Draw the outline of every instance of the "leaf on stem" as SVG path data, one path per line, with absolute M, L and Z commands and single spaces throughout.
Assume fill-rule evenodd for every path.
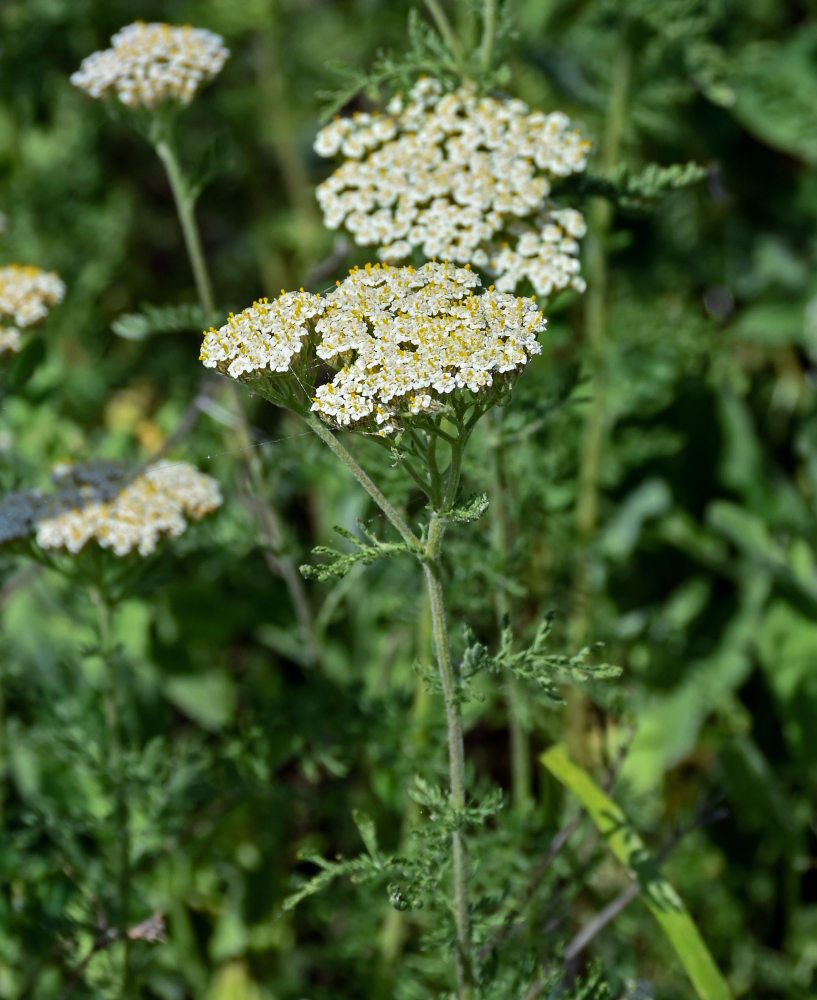
M 369 565 L 383 558 L 406 552 L 413 552 L 405 542 L 387 543 L 381 542 L 367 529 L 361 524 L 360 529 L 366 540 L 362 541 L 350 531 L 339 526 L 334 527 L 335 531 L 350 542 L 354 547 L 354 551 L 344 553 L 326 546 L 315 547 L 312 551 L 313 555 L 323 556 L 328 561 L 315 565 L 300 565 L 301 574 L 308 578 L 315 578 L 322 582 L 346 575 L 356 564 Z
M 496 671 L 509 671 L 521 679 L 539 684 L 548 697 L 556 701 L 562 702 L 561 685 L 613 678 L 620 675 L 622 669 L 616 665 L 604 662 L 592 663 L 592 656 L 600 647 L 599 643 L 583 646 L 575 655 L 547 652 L 552 630 L 552 620 L 549 615 L 540 624 L 530 644 L 518 651 L 513 652 L 514 638 L 512 630 L 507 626 L 502 629 L 499 651 L 494 655 L 470 633 L 467 637 L 468 644 L 463 656 L 461 667 L 461 677 L 465 680 L 486 669 Z
M 139 341 L 146 339 L 154 334 L 180 332 L 194 332 L 198 334 L 206 327 L 211 318 L 207 316 L 198 304 L 185 304 L 162 306 L 143 304 L 137 312 L 122 315 L 111 324 L 112 331 L 124 339 Z

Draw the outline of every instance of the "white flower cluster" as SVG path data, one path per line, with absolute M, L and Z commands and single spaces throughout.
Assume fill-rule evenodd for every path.
M 227 324 L 218 329 L 212 328 L 206 333 L 199 357 L 206 367 L 219 367 L 234 378 L 250 373 L 265 370 L 284 372 L 288 370 L 294 357 L 301 352 L 305 340 L 310 332 L 309 321 L 320 314 L 322 308 L 319 297 L 302 291 L 295 293 L 282 293 L 278 299 L 271 303 L 266 298 L 259 300 L 238 315 L 230 314 Z
M 0 268 L 0 315 L 12 318 L 16 324 L 22 327 L 30 326 L 45 317 L 50 307 L 60 302 L 64 296 L 65 286 L 55 272 L 46 272 L 37 267 L 28 265 L 10 264 Z
M 403 416 L 439 410 L 446 396 L 454 390 L 485 391 L 498 379 L 519 371 L 541 348 L 536 338 L 546 324 L 534 301 L 489 289 L 479 294 L 480 279 L 472 270 L 434 262 L 417 269 L 376 264 L 356 269 L 327 296 L 287 293 L 274 303 L 259 302 L 218 330 L 206 334 L 202 354 L 206 365 L 227 371 L 235 377 L 269 370 L 283 372 L 315 331 L 317 356 L 338 369 L 333 379 L 316 389 L 311 409 L 340 426 L 360 426 L 383 435 L 395 433 Z
M 345 227 L 360 245 L 378 245 L 381 260 L 404 261 L 416 247 L 427 257 L 473 264 L 496 276 L 498 289 L 511 292 L 522 278 L 530 281 L 538 295 L 569 287 L 583 292 L 585 284 L 579 273 L 577 239 L 586 232 L 581 214 L 574 210 L 560 210 L 548 199 L 551 179 L 582 171 L 591 146 L 561 113 L 532 112 L 524 102 L 478 95 L 470 84 L 446 94 L 437 80 L 422 77 L 404 100 L 400 95 L 390 102 L 385 113 L 363 113 L 336 119 L 318 133 L 314 148 L 320 156 L 343 155 L 344 163 L 316 190 L 326 224 L 331 228 Z
M 0 326 L 0 354 L 6 352 L 15 353 L 20 347 L 19 327 L 27 327 L 44 318 L 50 308 L 62 300 L 65 290 L 64 284 L 55 272 L 46 272 L 37 267 L 13 263 L 0 268 L 0 321 L 11 319 L 17 326 Z
M 0 542 L 18 539 L 34 534 L 39 545 L 46 549 L 64 549 L 76 554 L 91 538 L 121 557 L 136 549 L 143 557 L 152 553 L 161 535 L 176 537 L 186 529 L 186 517 L 199 519 L 219 506 L 222 500 L 217 482 L 184 462 L 161 462 L 154 465 L 125 485 L 117 468 L 105 462 L 96 465 L 60 467 L 53 475 L 57 490 L 51 494 L 36 490 L 8 493 L 0 502 Z
M 97 52 L 84 59 L 79 70 L 71 75 L 71 82 L 94 98 L 102 97 L 113 90 L 121 102 L 129 107 L 154 107 L 169 99 L 188 104 L 202 82 L 212 79 L 219 73 L 229 55 L 220 36 L 207 29 L 137 21 L 123 28 L 111 38 L 112 48 Z

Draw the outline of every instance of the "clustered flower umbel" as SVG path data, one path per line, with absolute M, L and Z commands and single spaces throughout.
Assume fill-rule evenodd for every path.
M 320 156 L 342 155 L 345 162 L 316 189 L 326 224 L 331 228 L 345 227 L 360 245 L 377 246 L 380 259 L 397 262 L 406 259 L 416 247 L 427 258 L 447 259 L 460 264 L 471 263 L 495 276 L 500 291 L 513 291 L 524 278 L 543 296 L 568 286 L 582 292 L 586 284 L 579 275 L 578 240 L 586 232 L 582 214 L 572 208 L 558 208 L 548 197 L 552 180 L 584 170 L 591 143 L 580 136 L 563 113 L 532 112 L 523 101 L 479 95 L 470 84 L 445 94 L 439 81 L 422 77 L 405 98 L 399 95 L 388 104 L 386 113 L 361 113 L 334 120 L 318 133 L 314 147 Z
M 217 367 L 236 378 L 266 371 L 283 372 L 314 342 L 316 355 L 338 369 L 332 380 L 316 388 L 310 408 L 339 426 L 376 430 L 381 435 L 394 433 L 405 416 L 438 411 L 449 393 L 460 389 L 480 394 L 498 380 L 519 372 L 532 356 L 542 351 L 536 336 L 547 324 L 532 298 L 518 298 L 490 287 L 479 295 L 480 279 L 471 269 L 431 261 L 419 269 L 376 264 L 355 270 L 326 297 L 303 292 L 284 294 L 274 302 L 263 299 L 205 335 L 200 357 L 206 367 Z
M 13 326 L 0 325 L 0 353 L 18 351 L 20 347 L 19 328 L 31 326 L 45 317 L 50 307 L 60 302 L 64 296 L 65 286 L 56 273 L 44 271 L 37 267 L 13 263 L 0 268 L 0 324 L 7 320 L 14 322 Z
M 153 108 L 165 101 L 174 100 L 188 104 L 202 82 L 210 80 L 219 73 L 229 55 L 221 36 L 208 30 L 194 27 L 136 21 L 111 36 L 112 48 L 97 52 L 84 59 L 79 70 L 71 75 L 71 82 L 94 98 L 100 98 L 113 90 L 121 102 L 130 108 L 141 107 Z
M 199 519 L 219 507 L 222 499 L 217 482 L 186 462 L 158 462 L 130 481 L 123 481 L 121 470 L 113 463 L 101 462 L 81 466 L 65 465 L 57 467 L 51 475 L 57 490 L 48 494 L 36 489 L 8 493 L 0 502 L 0 543 L 35 536 L 37 544 L 43 549 L 63 549 L 76 554 L 91 539 L 121 557 L 135 550 L 142 556 L 152 554 L 161 535 L 177 537 L 187 528 L 186 518 Z

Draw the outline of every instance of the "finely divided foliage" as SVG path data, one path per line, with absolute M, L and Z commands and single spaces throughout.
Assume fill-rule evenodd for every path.
M 573 889 L 593 871 L 581 850 L 575 873 L 550 866 L 579 818 L 548 842 L 559 807 L 533 789 L 535 743 L 556 731 L 524 704 L 536 691 L 559 700 L 566 685 L 617 676 L 618 667 L 596 661 L 589 604 L 605 567 L 590 541 L 599 524 L 601 468 L 617 353 L 606 340 L 607 253 L 613 213 L 591 211 L 597 251 L 584 337 L 571 338 L 568 364 L 541 365 L 529 382 L 537 403 L 501 413 L 548 326 L 535 297 L 585 289 L 578 259 L 585 218 L 560 200 L 559 183 L 585 171 L 591 144 L 563 112 L 541 112 L 493 88 L 506 80 L 497 55 L 507 11 L 499 0 L 425 0 L 436 29 L 418 35 L 401 74 L 376 79 L 403 88 L 379 109 L 337 118 L 318 132 L 314 150 L 343 161 L 316 190 L 327 227 L 344 228 L 379 261 L 355 267 L 324 294 L 301 290 L 259 300 L 204 335 L 199 361 L 297 414 L 356 479 L 383 518 L 350 499 L 321 467 L 320 502 L 361 518 L 354 531 L 340 526 L 341 550 L 316 546 L 317 563 L 297 569 L 298 537 L 276 505 L 294 509 L 307 494 L 292 473 L 313 459 L 285 434 L 254 447 L 275 418 L 246 409 L 236 386 L 192 369 L 185 382 L 158 345 L 156 362 L 185 411 L 167 438 L 157 415 L 158 449 L 130 474 L 117 463 L 59 464 L 48 487 L 0 495 L 0 549 L 35 558 L 85 594 L 84 613 L 94 608 L 93 643 L 82 652 L 103 668 L 70 672 L 95 723 L 68 733 L 90 778 L 65 773 L 68 806 L 40 809 L 33 745 L 10 757 L 13 794 L 0 796 L 16 839 L 8 868 L 39 839 L 54 844 L 52 868 L 14 886 L 15 907 L 53 953 L 30 975 L 23 946 L 8 977 L 13 994 L 116 997 L 312 995 L 317 1000 L 347 996 L 601 999 L 609 994 L 594 978 L 576 980 L 576 947 L 612 908 L 593 914 L 565 949 L 564 934 L 587 907 L 568 909 Z M 124 106 L 115 112 L 155 148 L 172 190 L 200 303 L 149 306 L 112 327 L 133 352 L 109 380 L 137 381 L 138 342 L 161 331 L 200 329 L 220 314 L 194 212 L 201 185 L 185 172 L 179 112 L 230 56 L 221 37 L 207 29 L 137 21 L 114 34 L 111 48 L 87 57 L 70 81 L 88 95 Z M 253 603 L 238 589 L 226 615 L 208 568 L 154 602 L 143 587 L 157 567 L 142 558 L 223 504 L 220 484 L 188 463 L 160 460 L 194 429 L 218 441 L 211 453 L 232 471 L 249 517 L 228 519 L 207 560 L 226 585 L 257 588 Z M 20 329 L 41 320 L 65 293 L 57 274 L 12 264 L 0 270 L 0 329 L 0 355 L 20 350 Z M 280 942 L 309 947 L 293 909 L 341 877 L 380 887 L 382 908 L 333 900 L 309 915 L 312 962 L 279 962 Z M 692 175 L 668 169 L 630 178 L 612 173 L 571 185 L 578 193 L 644 199 Z M 576 562 L 572 619 L 565 631 L 582 646 L 574 655 L 557 650 L 536 577 L 566 581 Z M 341 782 L 379 813 L 352 812 L 365 851 L 350 859 L 344 832 L 314 791 Z M 690 951 L 688 935 L 675 949 L 702 998 L 726 1000 L 728 991 L 701 940 Z M 207 732 L 194 768 L 180 769 L 178 727 L 159 737 L 155 708 L 166 703 Z M 629 97 L 628 62 L 622 59 L 603 136 L 602 161 L 615 163 Z M 581 473 L 552 471 L 560 428 L 588 414 Z M 313 163 L 297 163 L 311 124 L 275 148 L 291 196 Z M 509 780 L 499 787 L 480 747 L 498 719 L 507 728 Z M 551 431 L 550 417 L 588 364 L 591 399 Z M 621 858 L 650 895 L 653 861 L 641 844 Z M 6 367 L 12 393 L 46 349 L 39 342 Z M 30 884 L 48 888 L 46 935 L 27 911 Z M 285 881 L 304 877 L 282 837 L 294 834 L 313 873 L 287 897 Z M 558 516 L 578 497 L 593 523 L 570 534 Z M 363 602 L 354 570 L 392 558 Z M 255 87 L 291 99 L 254 51 Z M 681 903 L 663 882 L 660 918 L 671 924 Z M 579 695 L 573 736 L 594 737 Z M 268 888 L 246 908 L 244 891 L 257 871 Z M 345 272 L 343 253 L 317 266 L 312 275 Z M 209 590 L 216 630 L 195 634 L 201 624 Z M 299 522 L 304 539 L 324 518 L 317 512 Z M 267 274 L 288 268 L 283 240 Z M 126 620 L 137 603 L 149 610 L 142 627 Z M 48 878 L 58 872 L 70 887 L 54 896 Z M 569 429 L 559 445 L 575 461 L 576 442 Z M 254 579 L 263 559 L 278 581 Z M 222 231 L 208 228 L 208 243 L 228 245 Z M 214 870 L 205 850 L 222 836 Z M 272 5 L 282 20 L 301 5 Z M 465 500 L 462 482 L 486 491 Z M 152 964 L 146 948 L 161 943 L 161 958 Z M 574 788 L 591 779 L 574 765 Z M 197 906 L 196 935 L 184 931 Z M 203 430 L 200 411 L 220 422 Z M 338 431 L 376 436 L 368 444 Z M 112 405 L 104 420 L 116 432 Z
M 528 280 L 537 294 L 546 295 L 567 287 L 583 292 L 585 285 L 579 274 L 578 241 L 585 231 L 584 219 L 576 209 L 560 208 L 549 198 L 552 180 L 583 171 L 591 146 L 559 111 L 547 115 L 518 100 L 479 95 L 471 83 L 447 93 L 436 79 L 421 78 L 406 97 L 396 96 L 384 112 L 360 113 L 333 121 L 318 133 L 314 150 L 326 158 L 340 154 L 345 160 L 316 190 L 326 224 L 331 228 L 345 227 L 362 246 L 377 246 L 380 259 L 393 262 L 404 260 L 416 249 L 427 258 L 444 258 L 460 264 L 472 263 L 495 277 L 498 289 L 512 292 L 522 280 Z

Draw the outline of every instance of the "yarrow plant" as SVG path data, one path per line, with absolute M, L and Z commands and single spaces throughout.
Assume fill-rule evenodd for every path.
M 135 551 L 143 557 L 153 553 L 161 536 L 178 537 L 187 527 L 186 518 L 198 520 L 219 507 L 222 499 L 218 483 L 186 462 L 157 462 L 130 480 L 123 479 L 122 469 L 115 463 L 99 462 L 82 465 L 59 465 L 52 472 L 53 492 L 44 492 L 37 489 L 11 492 L 0 500 L 0 543 L 32 537 L 43 550 L 62 550 L 76 554 L 91 540 L 119 557 Z
M 493 276 L 500 291 L 511 291 L 527 279 L 537 294 L 546 295 L 567 287 L 583 292 L 585 285 L 579 274 L 578 239 L 586 233 L 583 217 L 575 208 L 559 208 L 549 197 L 553 180 L 584 171 L 591 146 L 560 112 L 531 111 L 521 100 L 480 95 L 470 82 L 447 93 L 437 79 L 421 78 L 406 96 L 395 96 L 384 112 L 360 113 L 335 119 L 318 133 L 313 147 L 324 158 L 340 154 L 345 162 L 316 189 L 327 227 L 345 227 L 360 245 L 377 246 L 380 259 L 398 263 L 414 252 L 477 266 Z
M 94 98 L 115 94 L 120 102 L 130 108 L 155 108 L 166 101 L 190 102 L 201 84 L 213 78 L 220 72 L 229 54 L 220 36 L 208 30 L 194 27 L 136 21 L 117 32 L 111 37 L 112 47 L 95 53 L 83 60 L 79 70 L 70 76 L 71 82 Z
M 306 701 L 319 683 L 333 696 L 346 670 L 338 642 L 326 642 L 350 593 L 346 581 L 324 595 L 301 576 L 325 582 L 383 558 L 407 559 L 425 584 L 425 599 L 405 657 L 398 627 L 399 667 L 371 704 L 382 713 L 394 751 L 377 757 L 374 788 L 390 814 L 383 827 L 392 849 L 380 849 L 375 819 L 353 812 L 366 852 L 351 860 L 336 853 L 332 830 L 328 858 L 308 851 L 299 858 L 316 867 L 273 907 L 286 912 L 339 876 L 379 885 L 393 910 L 347 921 L 346 961 L 373 920 L 382 921 L 379 966 L 365 995 L 493 1000 L 513 996 L 603 997 L 568 985 L 575 964 L 550 968 L 557 936 L 554 899 L 533 901 L 552 854 L 532 870 L 519 845 L 540 846 L 548 802 L 534 812 L 532 714 L 524 703 L 534 687 L 555 701 L 572 682 L 617 675 L 617 667 L 596 664 L 591 644 L 572 656 L 550 653 L 551 622 L 539 619 L 514 535 L 529 501 L 551 510 L 537 437 L 519 464 L 532 471 L 527 497 L 514 497 L 503 456 L 544 419 L 503 434 L 502 411 L 524 371 L 542 351 L 546 305 L 529 296 L 586 290 L 578 261 L 585 217 L 562 202 L 560 183 L 584 172 L 592 145 L 564 113 L 539 111 L 501 91 L 510 78 L 494 57 L 510 23 L 500 0 L 457 0 L 457 20 L 450 21 L 442 0 L 424 0 L 438 33 L 410 29 L 406 58 L 382 57 L 359 89 L 404 87 L 378 110 L 337 118 L 317 133 L 315 152 L 342 161 L 316 191 L 327 227 L 346 229 L 377 261 L 354 268 L 322 294 L 302 289 L 259 300 L 225 321 L 214 295 L 193 208 L 202 185 L 185 173 L 174 139 L 184 109 L 223 68 L 229 52 L 220 36 L 204 28 L 137 21 L 113 35 L 110 48 L 86 57 L 70 82 L 137 130 L 161 157 L 175 201 L 200 304 L 144 308 L 140 337 L 162 329 L 205 328 L 199 361 L 231 381 L 208 377 L 166 445 L 175 447 L 203 411 L 223 421 L 226 453 L 242 466 L 238 492 L 258 524 L 258 553 L 288 589 L 299 632 L 284 615 L 256 631 L 282 661 L 302 665 Z M 173 893 L 170 957 L 152 979 L 146 962 L 132 960 L 133 941 L 162 939 L 162 912 L 143 920 L 147 896 L 137 889 L 151 861 L 184 849 L 201 824 L 181 824 L 177 839 L 164 837 L 155 820 L 165 806 L 148 800 L 163 744 L 137 714 L 163 697 L 207 729 L 207 741 L 219 750 L 218 727 L 243 758 L 237 793 L 247 802 L 245 774 L 278 791 L 268 778 L 291 753 L 284 740 L 244 742 L 253 707 L 206 709 L 257 671 L 268 689 L 268 650 L 233 669 L 209 641 L 191 642 L 181 627 L 186 614 L 175 593 L 147 624 L 167 654 L 138 675 L 140 690 L 129 689 L 131 623 L 114 621 L 121 600 L 143 596 L 147 556 L 222 504 L 220 486 L 189 463 L 153 460 L 129 473 L 110 462 L 56 466 L 49 489 L 19 490 L 0 498 L 0 548 L 30 555 L 68 578 L 70 601 L 83 584 L 95 612 L 95 644 L 82 647 L 105 668 L 86 671 L 91 691 L 100 691 L 100 750 L 94 745 L 94 807 L 106 832 L 95 840 L 78 824 L 83 844 L 113 848 L 81 913 L 80 946 L 60 955 L 60 992 L 136 999 L 141 993 L 255 991 L 240 950 L 269 937 L 248 932 L 210 984 L 203 972 L 187 987 L 166 978 L 184 909 L 199 894 L 198 878 L 150 893 L 152 908 Z M 266 483 L 258 438 L 241 403 L 241 386 L 297 414 L 355 477 L 384 516 L 385 526 L 363 519 L 355 532 L 340 527 L 341 551 L 322 546 L 301 572 Z M 19 349 L 18 327 L 37 322 L 64 293 L 57 276 L 15 265 L 0 272 L 0 314 L 17 325 L 0 333 L 0 352 Z M 473 724 L 483 695 L 508 731 L 513 820 L 502 822 L 503 791 L 492 788 L 479 758 L 466 770 L 463 712 Z M 464 451 L 483 416 L 492 424 L 475 442 L 485 461 L 468 466 L 492 495 L 460 496 Z M 392 616 L 394 603 L 387 589 L 360 617 L 358 651 L 377 648 L 376 619 Z M 445 538 L 487 512 L 491 522 L 477 543 L 444 554 Z M 219 924 L 210 941 L 211 958 L 223 951 L 222 928 L 234 928 L 219 877 L 211 892 Z M 109 949 L 110 992 L 82 981 L 99 952 Z M 242 844 L 240 867 L 255 872 L 273 853 L 261 842 Z M 309 720 L 283 699 L 298 749 L 311 739 Z M 277 147 L 283 177 L 298 176 L 298 140 Z M 380 448 L 393 466 L 382 482 L 362 464 Z M 15 392 L 36 349 L 6 367 Z M 415 720 L 406 728 L 409 686 L 417 682 L 435 695 L 415 692 Z M 315 983 L 320 996 L 340 996 L 340 976 Z M 604 267 L 591 285 L 589 315 L 604 292 Z M 227 837 L 245 836 L 225 797 Z M 254 621 L 244 610 L 236 618 L 246 650 Z M 342 262 L 335 253 L 312 273 L 334 276 Z M 421 933 L 423 951 L 395 971 L 400 953 L 414 948 Z M 259 585 L 259 614 L 280 603 Z M 441 778 L 446 753 L 437 737 L 444 713 L 448 779 Z M 459 617 L 451 640 L 446 591 Z M 213 397 L 225 383 L 232 395 L 226 408 Z M 403 502 L 387 497 L 403 473 Z M 381 657 L 373 655 L 364 680 L 381 671 Z M 260 729 L 271 724 L 267 701 L 257 715 Z M 310 813 L 308 837 L 325 838 Z M 590 211 L 598 246 L 605 234 Z M 176 779 L 159 797 L 176 799 Z M 278 476 L 292 498 L 298 486 Z M 366 439 L 357 458 L 354 434 Z M 305 776 L 310 761 L 296 749 Z M 228 565 L 222 552 L 209 565 Z
M 469 870 L 465 832 L 469 805 L 466 792 L 460 678 L 450 650 L 443 593 L 442 540 L 458 494 L 463 450 L 476 423 L 488 410 L 505 399 L 518 374 L 541 349 L 536 336 L 545 329 L 545 321 L 534 300 L 481 288 L 481 280 L 471 269 L 431 261 L 418 268 L 375 264 L 354 270 L 326 296 L 284 292 L 276 301 L 260 300 L 219 328 L 206 331 L 200 357 L 202 362 L 252 386 L 265 397 L 300 414 L 361 483 L 401 537 L 403 543 L 384 545 L 369 533 L 359 556 L 368 562 L 382 554 L 408 551 L 422 564 L 432 615 L 434 642 L 448 728 L 450 803 L 453 820 L 450 835 L 458 996 L 468 998 L 476 972 L 470 931 Z M 327 425 L 398 438 L 393 454 L 428 498 L 431 516 L 418 536 Z M 356 558 L 323 549 L 330 566 L 304 569 L 310 576 L 342 575 Z M 316 387 L 324 363 L 335 373 Z M 460 516 L 466 521 L 480 514 L 484 504 Z M 438 444 L 448 448 L 447 462 L 437 452 Z
M 65 285 L 56 273 L 43 270 L 35 266 L 13 263 L 0 268 L 0 325 L 0 354 L 5 352 L 16 353 L 21 347 L 20 329 L 34 325 L 46 316 L 50 308 L 62 301 L 65 291 Z M 15 325 L 4 326 L 7 321 Z

